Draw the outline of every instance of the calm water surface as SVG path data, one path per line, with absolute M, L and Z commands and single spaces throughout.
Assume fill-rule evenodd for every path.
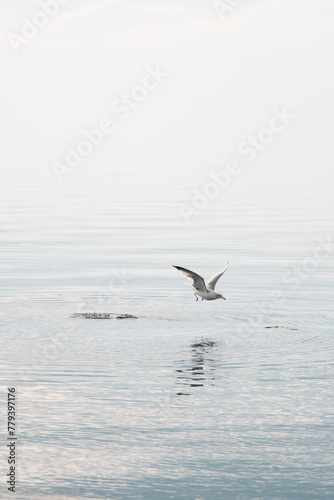
M 3 323 L 0 353 L 1 417 L 5 423 L 7 386 L 16 386 L 18 393 L 18 499 L 76 499 L 295 500 L 334 498 L 333 461 L 333 245 L 314 258 L 317 246 L 332 235 L 333 199 L 293 192 L 250 192 L 218 198 L 187 224 L 180 215 L 179 203 L 190 203 L 192 193 L 171 185 L 157 191 L 143 176 L 134 181 L 138 189 L 129 188 L 127 177 L 113 177 L 87 189 L 44 189 L 29 183 L 3 185 L 1 261 L 1 315 Z M 228 300 L 197 303 L 184 278 L 171 265 L 187 266 L 208 278 L 229 261 L 231 266 L 216 287 Z M 71 314 L 96 311 L 135 314 L 139 319 L 95 320 L 72 318 Z M 1 448 L 1 498 L 6 498 L 5 476 L 7 472 L 5 438 Z

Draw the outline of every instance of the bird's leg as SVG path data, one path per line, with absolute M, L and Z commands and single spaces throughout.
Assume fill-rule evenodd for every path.
M 205 298 L 202 298 L 202 302 L 204 299 Z
M 198 298 L 195 292 L 194 294 L 196 298 L 196 301 L 198 301 Z

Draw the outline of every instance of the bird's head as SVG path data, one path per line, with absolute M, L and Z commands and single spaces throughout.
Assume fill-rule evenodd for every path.
M 226 300 L 226 299 L 223 295 L 219 294 L 219 298 Z

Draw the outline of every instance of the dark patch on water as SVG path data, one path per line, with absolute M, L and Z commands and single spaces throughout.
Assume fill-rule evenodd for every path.
M 77 317 L 88 319 L 138 319 L 138 317 L 133 315 L 127 314 L 106 313 L 97 313 L 93 312 L 95 313 L 75 313 L 70 317 L 75 318 L 79 318 Z
M 265 326 L 266 329 L 275 328 L 281 328 L 291 330 L 298 330 L 297 328 L 282 326 L 274 325 L 276 326 Z

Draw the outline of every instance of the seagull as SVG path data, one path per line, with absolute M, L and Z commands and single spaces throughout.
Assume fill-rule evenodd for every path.
M 205 283 L 203 278 L 199 275 L 193 271 L 177 266 L 172 266 L 183 274 L 188 278 L 192 280 L 192 284 L 190 285 L 194 291 L 194 294 L 196 298 L 196 301 L 198 301 L 198 295 L 204 300 L 215 300 L 221 298 L 225 300 L 227 299 L 223 295 L 219 294 L 214 291 L 216 283 L 219 279 L 225 272 L 228 266 L 229 262 L 228 261 L 226 267 L 221 271 L 211 277 L 207 283 Z

